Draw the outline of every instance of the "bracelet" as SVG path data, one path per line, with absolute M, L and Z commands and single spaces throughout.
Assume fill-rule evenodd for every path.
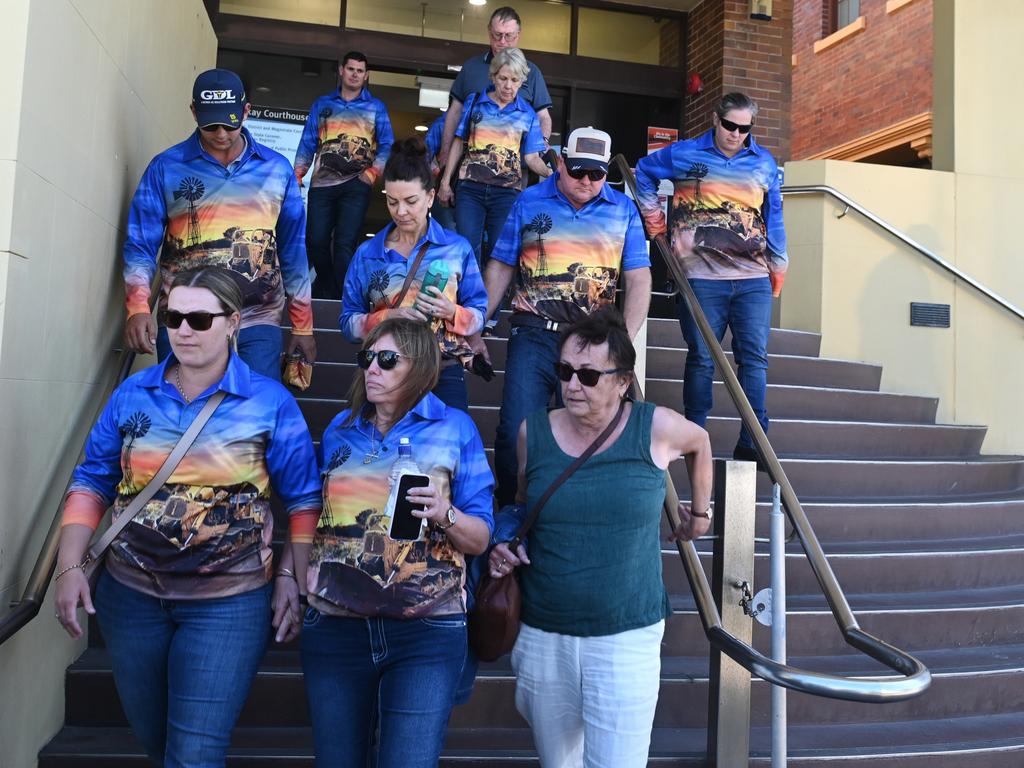
M 294 572 L 289 569 L 281 567 L 275 574 L 275 577 L 285 577 L 290 578 L 296 581 L 298 580 Z
M 63 576 L 69 572 L 75 569 L 84 569 L 87 561 L 82 561 L 84 562 L 77 563 L 67 567 L 56 574 L 54 581 L 56 582 Z

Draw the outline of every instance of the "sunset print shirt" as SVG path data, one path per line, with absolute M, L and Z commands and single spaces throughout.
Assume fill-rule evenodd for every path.
M 109 548 L 105 565 L 117 580 L 144 593 L 164 599 L 205 599 L 227 596 L 261 587 L 270 580 L 273 519 L 269 499 L 272 486 L 293 519 L 309 516 L 315 519 L 321 504 L 315 454 L 307 426 L 292 395 L 277 382 L 253 372 L 233 353 L 223 378 L 188 405 L 164 376 L 168 366 L 176 363 L 173 357 L 128 378 L 113 394 L 87 439 L 85 460 L 75 470 L 64 510 L 63 524 L 81 523 L 96 528 L 105 509 L 113 503 L 115 519 L 149 482 L 210 396 L 220 389 L 227 394 L 171 476 Z
M 415 245 L 407 258 L 384 244 L 395 224 L 390 224 L 357 250 L 346 274 L 339 327 L 350 342 L 359 343 L 386 315 L 403 286 L 410 267 L 425 241 L 429 246 L 400 306 L 414 307 L 424 279 L 433 262 L 444 261 L 449 276 L 442 293 L 457 306 L 453 321 L 431 318 L 428 323 L 438 340 L 443 358 L 464 360 L 474 356 L 464 338 L 481 330 L 487 303 L 487 294 L 472 247 L 465 238 L 440 226 L 433 218 L 429 218 L 427 232 Z
M 497 186 L 514 188 L 519 186 L 523 175 L 523 158 L 529 154 L 543 152 L 545 147 L 536 112 L 519 95 L 502 109 L 492 98 L 491 91 L 474 94 L 466 103 L 456 135 L 464 140 L 466 149 L 459 170 L 459 179 Z
M 775 160 L 767 150 L 757 145 L 751 134 L 745 145 L 733 158 L 726 157 L 714 144 L 713 129 L 696 138 L 677 142 L 638 161 L 636 168 L 638 203 L 651 236 L 668 232 L 674 254 L 681 260 L 690 279 L 737 279 L 770 276 L 776 296 L 781 287 L 788 264 L 785 232 L 782 212 L 781 173 Z M 657 188 L 661 179 L 672 179 L 674 192 L 668 223 L 658 200 Z
M 241 289 L 245 304 L 241 324 L 243 328 L 261 324 L 280 325 L 286 294 L 291 300 L 289 312 L 294 334 L 312 335 L 309 274 L 305 242 L 305 211 L 291 167 L 282 155 L 256 142 L 243 126 L 246 150 L 226 168 L 202 148 L 197 131 L 183 142 L 157 155 L 149 164 L 134 195 L 128 215 L 127 236 L 123 251 L 128 316 L 149 312 L 150 287 L 157 268 L 158 252 L 161 275 L 160 310 L 166 309 L 166 295 L 176 272 L 211 265 L 230 269 Z
M 490 257 L 517 269 L 517 283 L 512 302 L 513 311 L 530 313 L 555 322 L 574 322 L 600 307 L 613 302 L 621 272 L 650 266 L 649 252 L 639 214 L 632 200 L 605 183 L 596 197 L 577 210 L 557 188 L 558 174 L 553 175 L 526 190 L 516 199 Z
M 389 477 L 401 437 L 409 437 L 413 460 L 458 510 L 458 514 L 479 518 L 493 529 L 492 503 L 493 479 L 478 430 L 467 412 L 445 406 L 434 394 L 428 393 L 383 438 L 368 419 L 360 417 L 350 426 L 342 426 L 349 412 L 344 410 L 327 427 L 321 444 L 323 493 L 323 509 L 313 538 L 307 580 L 310 604 L 323 612 L 336 615 L 414 618 L 465 612 L 465 556 L 450 544 L 444 531 L 431 525 L 425 541 L 397 541 L 388 536 L 390 517 L 388 507 Z
M 382 101 L 372 96 L 364 87 L 358 97 L 346 101 L 339 90 L 318 98 L 312 105 L 297 150 L 294 164 L 296 177 L 301 181 L 317 157 L 310 186 L 314 187 L 336 185 L 347 181 L 367 170 L 376 177 L 380 175 L 389 156 L 394 140 L 394 134 L 386 107 Z

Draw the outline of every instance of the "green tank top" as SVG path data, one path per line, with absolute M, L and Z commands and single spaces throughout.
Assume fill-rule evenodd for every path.
M 654 404 L 633 402 L 625 429 L 611 447 L 591 457 L 550 497 L 529 534 L 529 556 L 533 565 L 522 569 L 523 606 L 522 619 L 528 625 L 546 631 L 577 636 L 609 635 L 654 624 L 671 613 L 662 578 L 660 522 L 665 491 L 664 471 L 652 462 L 650 451 Z M 546 410 L 531 413 L 527 421 L 527 503 L 529 509 L 573 460 L 555 442 Z

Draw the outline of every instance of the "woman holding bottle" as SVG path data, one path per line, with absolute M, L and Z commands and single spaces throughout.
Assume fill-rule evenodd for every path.
M 393 222 L 358 249 L 345 276 L 340 323 L 342 332 L 351 342 L 360 343 L 374 327 L 387 318 L 403 317 L 427 324 L 440 348 L 441 368 L 434 394 L 449 406 L 467 411 L 468 403 L 463 367 L 470 363 L 474 354 L 465 338 L 481 331 L 488 298 L 473 251 L 467 239 L 438 225 L 428 214 L 435 197 L 434 182 L 424 143 L 418 137 L 395 143 L 383 173 L 386 202 Z
M 417 318 L 387 318 L 370 331 L 358 356 L 359 368 L 349 393 L 350 408 L 340 413 L 326 429 L 322 442 L 323 511 L 318 522 L 307 531 L 291 530 L 295 573 L 309 604 L 301 634 L 302 661 L 313 727 L 317 766 L 366 766 L 374 711 L 379 713 L 378 768 L 424 768 L 436 766 L 466 653 L 465 555 L 483 553 L 491 533 L 493 480 L 478 431 L 467 413 L 448 407 L 430 391 L 436 385 L 441 354 L 435 336 Z M 391 525 L 397 507 L 404 499 L 414 505 L 413 516 L 424 521 L 418 533 L 399 535 Z M 397 499 L 398 485 L 404 473 L 416 475 L 426 484 Z

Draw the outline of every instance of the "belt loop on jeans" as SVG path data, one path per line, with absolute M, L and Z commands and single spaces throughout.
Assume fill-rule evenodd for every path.
M 546 319 L 534 314 L 525 312 L 514 312 L 510 319 L 510 325 L 514 327 L 525 327 L 538 328 L 556 333 L 560 332 L 567 323 Z

